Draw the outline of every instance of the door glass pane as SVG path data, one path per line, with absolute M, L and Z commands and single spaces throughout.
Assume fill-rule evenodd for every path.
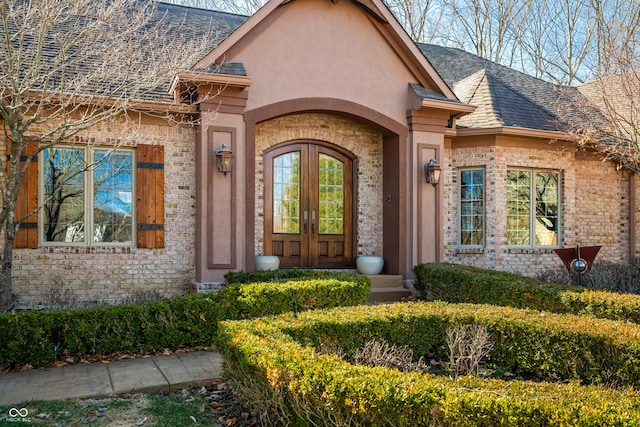
M 344 164 L 340 161 L 330 156 L 324 154 L 320 154 L 319 159 L 319 233 L 339 235 L 344 233 L 344 200 L 343 193 L 344 179 L 343 175 L 344 169 Z
M 284 154 L 273 159 L 273 233 L 287 233 L 298 234 L 300 230 L 300 152 L 293 152 Z
M 93 237 L 93 242 L 131 242 L 133 234 L 132 208 L 133 178 L 133 153 L 129 151 L 121 151 L 111 152 L 104 150 L 97 150 L 95 153 L 94 184 L 93 216 L 94 214 Z
M 85 191 L 84 170 L 85 165 L 84 156 L 84 150 L 69 148 L 52 148 L 44 151 L 44 175 L 43 179 L 44 189 L 43 223 L 44 231 L 44 242 L 84 242 L 85 213 L 84 208 Z

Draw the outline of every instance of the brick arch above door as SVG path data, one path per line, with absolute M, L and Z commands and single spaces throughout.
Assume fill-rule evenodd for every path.
M 264 152 L 271 147 L 283 143 L 296 140 L 323 141 L 348 151 L 357 159 L 357 183 L 355 184 L 358 200 L 356 210 L 356 255 L 382 254 L 383 248 L 383 208 L 382 204 L 383 184 L 381 171 L 383 159 L 383 133 L 365 124 L 340 115 L 328 113 L 301 113 L 279 117 L 256 124 L 255 132 L 255 241 L 254 248 L 256 254 L 263 253 L 264 233 Z

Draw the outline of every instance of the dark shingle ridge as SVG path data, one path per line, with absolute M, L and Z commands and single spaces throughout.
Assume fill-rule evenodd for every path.
M 211 14 L 220 15 L 229 15 L 233 17 L 237 17 L 242 18 L 245 20 L 249 18 L 249 16 L 226 11 L 211 9 L 202 8 L 194 6 L 186 5 L 181 5 L 173 3 L 166 2 L 161 0 L 157 0 L 156 2 L 158 9 L 161 7 L 168 10 L 170 9 L 181 10 L 190 10 L 197 11 L 197 13 Z

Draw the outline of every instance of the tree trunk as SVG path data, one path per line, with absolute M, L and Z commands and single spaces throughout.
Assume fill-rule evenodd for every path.
M 15 229 L 13 230 L 6 230 L 4 234 L 4 248 L 0 270 L 0 313 L 6 312 L 12 307 L 13 301 L 12 278 L 12 262 L 13 242 L 15 235 Z

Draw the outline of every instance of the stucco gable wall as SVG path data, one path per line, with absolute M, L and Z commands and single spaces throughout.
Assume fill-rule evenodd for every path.
M 249 92 L 247 110 L 291 99 L 316 97 L 342 99 L 366 106 L 396 120 L 400 123 L 406 123 L 406 113 L 409 103 L 408 83 L 419 81 L 375 26 L 370 15 L 348 1 L 333 3 L 327 0 L 299 0 L 280 6 L 281 14 L 268 18 L 247 37 L 238 44 L 224 59 L 242 61 L 252 82 Z

